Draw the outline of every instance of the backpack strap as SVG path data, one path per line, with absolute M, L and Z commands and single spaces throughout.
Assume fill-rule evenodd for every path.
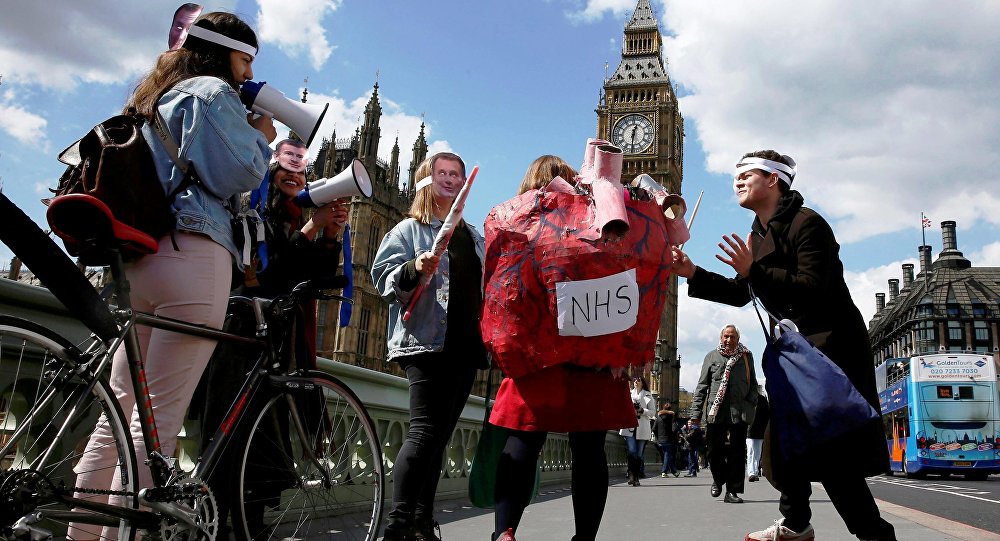
M 179 148 L 177 144 L 166 130 L 166 123 L 158 109 L 156 115 L 151 124 L 151 126 L 156 133 L 168 155 L 180 171 L 182 171 L 185 175 L 179 186 L 168 195 L 168 199 L 172 201 L 177 195 L 191 186 L 202 182 L 190 162 L 186 163 L 180 160 L 179 153 Z
M 265 234 L 262 214 L 252 207 L 247 213 L 238 208 L 233 208 L 232 203 L 227 199 L 219 198 L 232 217 L 234 227 L 242 227 L 243 239 L 243 246 L 237 246 L 243 266 L 250 265 L 254 239 L 258 246 L 265 247 Z M 179 170 L 184 173 L 184 177 L 180 184 L 168 195 L 168 200 L 172 201 L 180 193 L 197 184 L 203 184 L 191 162 L 184 163 L 180 158 L 178 145 L 166 130 L 166 123 L 158 109 L 151 124 L 165 150 Z M 269 182 L 268 175 L 266 173 L 258 190 L 265 195 Z M 251 237 L 250 226 L 255 224 L 255 235 Z M 267 264 L 266 251 L 262 255 L 265 269 Z M 203 186 L 206 192 L 218 198 L 208 188 Z M 262 200 L 259 208 L 267 207 Z
M 179 155 L 179 148 L 177 144 L 169 134 L 166 128 L 166 122 L 157 108 L 156 115 L 150 124 L 167 153 L 178 169 L 185 174 L 180 184 L 170 193 L 167 196 L 168 201 L 172 204 L 177 195 L 194 185 L 202 183 L 197 174 L 196 170 L 188 164 L 181 161 Z M 179 251 L 179 248 L 174 237 L 174 232 L 172 229 L 171 234 L 171 240 L 175 251 Z M 132 115 L 137 115 L 135 108 L 130 108 L 126 113 Z

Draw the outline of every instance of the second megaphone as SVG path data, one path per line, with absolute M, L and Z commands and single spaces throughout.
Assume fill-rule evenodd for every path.
M 336 199 L 343 197 L 356 196 L 371 197 L 373 190 L 371 180 L 366 168 L 361 161 L 355 159 L 350 166 L 334 177 L 317 180 L 307 184 L 304 189 L 299 192 L 295 198 L 296 205 L 306 207 L 320 207 Z
M 271 87 L 264 82 L 245 81 L 241 88 L 241 100 L 247 108 L 258 114 L 265 114 L 273 117 L 288 127 L 302 138 L 306 145 L 310 145 L 330 104 L 314 104 L 304 103 L 289 99 L 280 91 Z

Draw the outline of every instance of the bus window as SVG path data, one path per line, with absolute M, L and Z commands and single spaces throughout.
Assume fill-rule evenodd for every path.
M 973 399 L 974 394 L 972 386 L 958 386 L 958 392 L 959 396 L 957 397 L 961 400 L 968 400 Z
M 953 397 L 952 390 L 952 386 L 943 386 L 939 385 L 937 388 L 937 398 L 949 399 Z

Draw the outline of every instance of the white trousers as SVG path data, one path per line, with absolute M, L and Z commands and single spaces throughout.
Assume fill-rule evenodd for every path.
M 747 459 L 746 463 L 747 467 L 747 475 L 761 475 L 761 471 L 760 466 L 762 450 L 763 439 L 755 439 L 747 438 L 746 442 L 747 452 Z
M 226 249 L 206 236 L 177 232 L 174 237 L 180 250 L 175 250 L 169 235 L 159 240 L 159 251 L 126 265 L 126 275 L 131 285 L 132 309 L 220 329 L 225 317 L 231 283 L 232 257 Z M 144 326 L 135 326 L 145 365 L 145 372 L 163 455 L 170 457 L 174 454 L 178 436 L 193 393 L 217 342 Z M 99 427 L 90 438 L 86 452 L 74 469 L 77 474 L 77 486 L 121 490 L 122 482 L 115 468 L 106 466 L 116 460 L 111 435 L 107 429 Z M 127 418 L 131 418 L 130 429 L 138 464 L 138 488 L 152 486 L 152 473 L 144 463 L 147 456 L 135 404 L 136 399 L 123 346 L 114 355 L 109 382 Z M 74 524 L 68 535 L 75 540 L 96 538 L 100 532 L 82 531 Z

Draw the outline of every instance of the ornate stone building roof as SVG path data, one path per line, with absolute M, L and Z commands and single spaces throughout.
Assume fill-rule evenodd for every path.
M 669 84 L 669 78 L 661 55 L 662 45 L 662 37 L 659 31 L 657 20 L 648 0 L 639 0 L 631 18 L 625 27 L 623 42 L 623 53 L 621 62 L 606 83 L 606 87 L 625 86 Z
M 889 358 L 906 357 L 923 353 L 952 352 L 968 352 L 991 353 L 999 360 L 998 323 L 1000 319 L 1000 267 L 974 267 L 957 248 L 956 225 L 954 221 L 941 222 L 944 248 L 935 261 L 931 262 L 931 246 L 919 247 L 920 272 L 914 277 L 914 264 L 903 264 L 902 287 L 899 279 L 890 279 L 888 302 L 885 293 L 876 293 L 877 312 L 869 323 L 869 332 L 872 342 L 876 365 Z

